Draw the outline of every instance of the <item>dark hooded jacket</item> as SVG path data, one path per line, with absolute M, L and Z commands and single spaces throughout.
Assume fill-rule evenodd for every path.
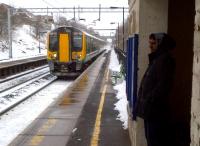
M 170 54 L 170 50 L 174 48 L 175 48 L 175 42 L 172 38 L 165 34 L 163 34 L 161 38 L 159 33 L 159 36 L 158 41 L 160 42 L 156 51 L 150 54 L 149 55 L 149 64 L 147 69 L 142 79 L 138 94 L 138 98 L 136 103 L 135 112 L 136 116 L 138 116 L 146 120 L 153 120 L 164 119 L 169 118 L 170 111 L 169 100 L 169 95 L 172 87 L 175 69 L 175 62 L 173 58 Z

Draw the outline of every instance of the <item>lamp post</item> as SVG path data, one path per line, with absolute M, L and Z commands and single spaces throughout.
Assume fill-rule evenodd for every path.
M 13 57 L 12 50 L 12 33 L 11 20 L 12 11 L 11 8 L 8 8 L 7 12 L 8 24 L 8 35 L 9 49 L 9 58 L 12 58 Z
M 123 29 L 123 33 L 122 35 L 123 41 L 123 48 L 122 48 L 124 52 L 124 7 L 118 7 L 110 6 L 110 9 L 122 9 L 123 17 L 123 27 L 122 25 Z M 119 33 L 118 34 L 119 36 Z
M 119 22 L 112 22 L 109 24 L 116 24 L 117 23 L 118 24 L 117 33 L 117 46 L 119 49 Z
M 124 50 L 124 6 L 123 8 L 123 52 Z

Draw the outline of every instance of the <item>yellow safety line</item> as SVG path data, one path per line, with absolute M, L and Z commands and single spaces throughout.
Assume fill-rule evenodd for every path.
M 109 74 L 109 70 L 108 69 L 106 77 L 106 81 L 108 81 Z
M 38 145 L 43 141 L 44 137 L 45 136 L 41 136 L 37 135 L 35 136 L 31 139 L 31 140 L 29 144 L 31 146 L 37 146 Z
M 57 121 L 56 119 L 48 119 L 38 131 L 35 136 L 33 136 L 30 140 L 28 145 L 33 146 L 37 146 L 38 145 L 44 140 L 45 136 L 42 136 L 42 133 L 44 133 L 48 131 L 48 130 L 54 126 Z
M 94 129 L 92 137 L 90 144 L 90 146 L 98 146 L 99 137 L 100 131 L 101 119 L 103 108 L 104 103 L 105 99 L 106 89 L 107 89 L 107 85 L 104 85 L 104 86 L 100 102 L 96 118 Z M 107 71 L 106 80 L 107 81 L 108 79 L 109 71 Z
M 101 116 L 102 112 L 105 99 L 105 95 L 107 86 L 106 84 L 103 89 L 103 93 L 102 94 L 101 99 L 98 110 L 96 118 L 95 125 L 91 141 L 90 146 L 98 146 L 98 143 L 100 131 L 101 120 Z

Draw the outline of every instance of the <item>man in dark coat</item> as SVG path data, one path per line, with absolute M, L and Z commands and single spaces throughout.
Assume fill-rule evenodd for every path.
M 170 115 L 169 95 L 172 87 L 175 70 L 175 62 L 173 58 L 170 53 L 171 50 L 175 48 L 175 41 L 168 35 L 164 33 L 157 34 L 151 34 L 149 37 L 149 45 L 151 52 L 149 55 L 149 64 L 147 69 L 142 79 L 138 94 L 138 99 L 137 99 L 135 111 L 136 115 L 144 119 L 145 131 L 146 138 L 147 140 L 148 146 L 172 146 L 172 138 L 170 134 Z

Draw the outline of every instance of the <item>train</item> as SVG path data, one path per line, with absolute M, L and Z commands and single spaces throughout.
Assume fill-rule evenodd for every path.
M 50 73 L 59 77 L 66 76 L 73 76 L 79 74 L 89 62 L 99 55 L 104 51 L 103 47 L 106 43 L 106 41 L 99 38 L 93 35 L 74 27 L 70 26 L 62 26 L 48 32 L 47 37 L 47 42 L 46 46 L 47 50 L 47 59 L 50 69 Z

